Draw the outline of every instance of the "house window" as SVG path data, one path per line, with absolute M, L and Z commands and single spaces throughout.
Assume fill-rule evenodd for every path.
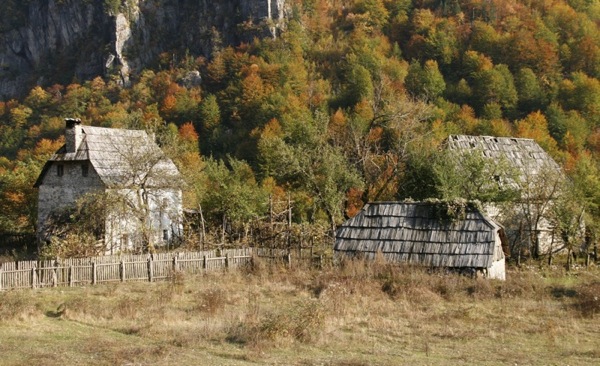
M 57 166 L 57 171 L 56 169 L 57 175 L 57 176 L 62 177 L 64 174 L 64 165 L 60 164 L 58 165 Z
M 87 163 L 83 163 L 81 166 L 82 175 L 83 177 L 87 177 L 88 175 L 89 167 Z

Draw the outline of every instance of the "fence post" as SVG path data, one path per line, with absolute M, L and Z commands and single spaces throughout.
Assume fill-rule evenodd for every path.
M 73 287 L 74 280 L 73 277 L 73 266 L 71 265 L 69 265 L 68 270 L 68 277 L 69 287 Z
M 2 291 L 3 285 L 3 266 L 1 262 L 0 264 L 0 291 Z
M 120 262 L 120 266 L 121 282 L 125 282 L 126 277 L 125 270 L 125 263 L 122 259 Z
M 286 254 L 286 259 L 288 267 L 289 268 L 291 268 L 292 264 L 291 266 L 292 259 L 291 261 L 291 254 L 288 252 L 287 256 Z
M 589 267 L 590 259 L 590 253 L 588 253 L 590 252 L 586 253 L 585 265 L 587 269 Z
M 34 266 L 31 270 L 31 286 L 34 290 L 36 288 L 37 278 L 36 267 Z
M 57 268 L 59 265 L 57 260 L 55 260 L 53 264 L 52 273 L 52 287 L 57 287 L 58 285 L 58 281 Z
M 95 261 L 93 261 L 91 262 L 92 266 L 92 285 L 96 285 L 97 283 L 97 266 Z
M 173 258 L 173 270 L 174 272 L 178 270 L 178 259 L 176 254 Z
M 149 282 L 153 282 L 153 271 L 152 258 L 150 257 L 149 256 L 147 264 L 148 268 L 148 276 Z
M 226 253 L 225 258 L 225 268 L 228 269 L 229 267 L 229 253 Z
M 207 266 L 207 259 L 206 255 L 203 255 L 203 269 L 206 270 Z

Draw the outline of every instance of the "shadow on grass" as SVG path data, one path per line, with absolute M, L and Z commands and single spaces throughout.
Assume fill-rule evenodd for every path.
M 566 298 L 564 297 L 571 298 L 577 296 L 577 292 L 573 289 L 568 288 L 561 286 L 559 287 L 553 287 L 551 290 L 551 294 L 556 298 Z
M 63 302 L 63 304 L 60 304 L 55 311 L 50 310 L 45 312 L 45 314 L 47 317 L 54 318 L 59 318 L 63 316 L 65 312 L 66 308 L 66 306 Z

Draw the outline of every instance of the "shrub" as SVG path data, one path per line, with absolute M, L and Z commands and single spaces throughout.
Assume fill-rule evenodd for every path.
M 521 297 L 528 298 L 540 298 L 547 295 L 546 286 L 542 277 L 537 273 L 530 271 L 517 271 L 511 273 L 503 283 L 496 288 L 496 297 L 501 298 L 517 298 Z
M 488 279 L 480 278 L 475 279 L 477 280 L 472 281 L 470 285 L 466 287 L 467 294 L 476 299 L 482 300 L 485 299 L 490 299 L 494 298 L 496 294 L 496 290 L 494 286 L 496 282 L 492 280 Z
M 600 280 L 592 283 L 579 286 L 577 289 L 576 301 L 575 306 L 580 311 L 582 315 L 593 318 L 596 314 L 600 314 Z
M 38 311 L 34 302 L 34 298 L 24 291 L 12 291 L 10 292 L 0 293 L 0 321 L 24 320 L 37 314 Z
M 231 342 L 240 343 L 253 347 L 259 347 L 283 341 L 298 341 L 302 343 L 310 343 L 315 341 L 320 338 L 324 328 L 325 318 L 325 311 L 322 305 L 316 300 L 304 300 L 292 305 L 292 306 L 273 313 L 268 313 L 257 316 L 256 312 L 250 312 L 246 318 L 241 322 L 235 325 L 229 332 L 227 340 Z
M 227 299 L 225 291 L 219 288 L 214 288 L 199 293 L 196 309 L 203 312 L 213 315 L 224 308 L 227 302 Z
M 168 277 L 169 291 L 171 295 L 181 295 L 184 291 L 186 279 L 185 273 L 181 271 L 171 271 Z

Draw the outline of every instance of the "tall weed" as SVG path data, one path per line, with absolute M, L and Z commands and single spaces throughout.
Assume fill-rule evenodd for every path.
M 317 341 L 321 336 L 324 330 L 325 318 L 325 310 L 322 305 L 316 300 L 303 300 L 284 308 L 280 309 L 275 312 L 269 312 L 258 314 L 255 312 L 250 312 L 246 318 L 231 328 L 227 338 L 230 342 L 241 343 L 253 348 L 262 348 L 272 346 L 283 343 L 297 341 L 303 343 L 311 343 Z
M 41 313 L 37 308 L 35 304 L 35 297 L 28 291 L 11 291 L 7 292 L 0 292 L 0 322 L 4 321 L 25 320 Z
M 575 306 L 578 311 L 584 316 L 588 317 L 593 318 L 600 313 L 600 281 L 596 281 L 591 283 L 579 286 L 576 290 L 576 301 Z

